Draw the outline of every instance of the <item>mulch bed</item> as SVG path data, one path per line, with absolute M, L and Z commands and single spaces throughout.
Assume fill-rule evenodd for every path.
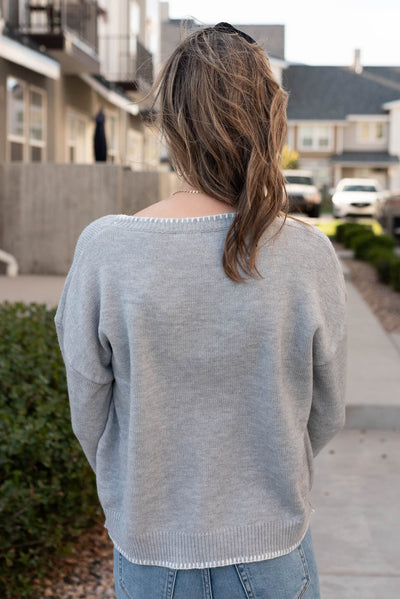
M 57 560 L 57 565 L 48 572 L 47 577 L 40 585 L 40 591 L 34 595 L 40 599 L 115 599 L 113 571 L 113 545 L 102 522 L 100 522 L 81 536 L 73 546 L 70 555 Z

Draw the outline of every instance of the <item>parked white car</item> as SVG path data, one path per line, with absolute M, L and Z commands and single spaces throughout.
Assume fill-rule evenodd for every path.
M 321 194 L 315 185 L 313 179 L 312 171 L 307 170 L 294 169 L 282 171 L 286 181 L 286 189 L 289 201 L 289 212 L 300 211 L 305 213 L 311 217 L 318 217 L 320 212 Z
M 368 216 L 375 217 L 379 203 L 383 201 L 386 193 L 383 189 L 379 181 L 375 179 L 359 178 L 345 178 L 339 181 L 332 199 L 333 213 L 333 217 L 338 218 L 348 216 Z

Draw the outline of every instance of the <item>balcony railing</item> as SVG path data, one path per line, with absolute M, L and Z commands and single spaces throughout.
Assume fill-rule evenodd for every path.
M 109 80 L 117 83 L 122 87 L 128 90 L 135 90 L 139 88 L 144 89 L 152 85 L 153 79 L 153 56 L 137 38 L 137 36 L 121 35 L 113 35 L 101 36 L 99 40 L 99 50 L 102 74 Z
M 70 31 L 77 37 L 97 53 L 98 49 L 97 19 L 98 13 L 97 1 L 92 0 L 28 0 L 19 15 L 19 29 L 47 47 L 57 47 L 57 38 L 63 35 L 64 31 Z

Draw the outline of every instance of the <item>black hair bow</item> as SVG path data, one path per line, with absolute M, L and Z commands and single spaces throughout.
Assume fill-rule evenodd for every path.
M 215 30 L 226 33 L 231 33 L 229 34 L 235 33 L 239 34 L 242 37 L 248 42 L 252 44 L 256 44 L 257 42 L 255 40 L 245 33 L 237 29 L 230 24 L 226 22 L 221 22 L 214 26 Z

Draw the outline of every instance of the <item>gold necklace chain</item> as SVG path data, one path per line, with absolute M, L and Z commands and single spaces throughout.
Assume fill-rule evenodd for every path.
M 198 190 L 193 190 L 183 189 L 181 190 L 176 191 L 171 195 L 176 195 L 176 194 L 184 192 L 188 193 L 197 194 L 202 193 Z

